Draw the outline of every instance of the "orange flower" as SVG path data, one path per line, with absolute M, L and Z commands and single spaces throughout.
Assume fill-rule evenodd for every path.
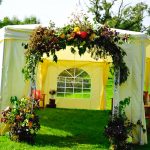
M 77 35 L 73 32 L 69 35 L 71 36 L 67 39 L 69 40 L 74 39 L 75 35 Z
M 18 120 L 20 120 L 21 116 L 20 118 L 20 115 L 17 115 L 16 118 Z
M 31 128 L 33 124 L 30 120 L 28 124 L 29 128 Z
M 64 39 L 65 38 L 65 34 L 63 32 L 60 36 L 60 38 Z

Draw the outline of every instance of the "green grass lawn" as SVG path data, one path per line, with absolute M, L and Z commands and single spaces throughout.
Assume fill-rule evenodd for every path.
M 0 150 L 55 150 L 59 149 L 66 150 L 108 150 L 109 148 L 109 143 L 103 134 L 104 128 L 104 127 L 107 123 L 108 118 L 109 114 L 109 111 L 87 110 L 81 110 L 75 109 L 77 110 L 69 109 L 58 109 L 46 108 L 38 111 L 38 113 L 40 117 L 41 128 L 38 133 L 36 138 L 35 145 L 31 145 L 24 143 L 20 143 L 14 142 L 9 140 L 8 135 L 2 136 L 0 136 Z M 150 144 L 147 144 L 149 145 L 135 147 L 135 150 L 149 150 L 150 146 Z M 150 135 L 148 135 L 149 140 L 150 139 Z
M 114 78 L 110 77 L 109 76 L 108 81 L 106 85 L 106 109 L 109 110 L 111 109 L 112 101 L 113 94 L 113 90 L 114 86 L 113 87 L 114 83 L 113 79 Z
M 41 116 L 40 117 L 41 128 L 37 135 L 36 142 L 34 146 L 29 145 L 24 143 L 18 143 L 10 141 L 7 136 L 0 136 L 0 150 L 27 150 L 25 149 L 36 150 L 48 150 L 46 149 L 55 150 L 59 149 L 68 150 L 72 149 L 74 150 L 83 149 L 88 150 L 98 149 L 107 150 L 109 146 L 108 142 L 103 135 L 104 127 L 107 122 L 108 111 L 81 110 L 61 109 L 57 109 L 45 108 L 47 109 L 42 109 L 37 113 Z
M 107 93 L 106 94 L 107 104 L 106 108 L 108 109 L 107 111 L 91 110 L 66 109 L 57 109 L 59 108 L 54 109 L 48 108 L 39 110 L 38 113 L 40 117 L 40 120 L 41 128 L 38 133 L 35 141 L 35 145 L 31 145 L 24 143 L 19 143 L 11 141 L 8 137 L 8 135 L 2 136 L 0 136 L 0 150 L 60 150 L 58 149 L 67 150 L 108 150 L 109 148 L 109 144 L 108 140 L 104 137 L 103 133 L 104 131 L 104 127 L 107 123 L 108 118 L 110 111 L 109 111 L 111 107 L 111 99 L 113 95 L 113 86 L 112 88 L 113 83 L 113 79 L 111 77 L 108 81 L 106 89 Z M 150 148 L 150 142 L 149 143 L 149 144 L 142 146 L 137 145 L 133 148 L 136 150 L 149 150 Z M 149 132 L 148 135 L 148 140 L 150 141 L 150 134 Z
M 89 91 L 82 94 L 83 93 L 76 93 L 72 94 L 71 92 L 71 94 L 67 93 L 65 94 L 65 98 L 86 98 L 84 99 L 89 98 L 90 98 L 90 92 Z M 64 94 L 59 94 L 56 96 L 60 97 L 64 97 Z

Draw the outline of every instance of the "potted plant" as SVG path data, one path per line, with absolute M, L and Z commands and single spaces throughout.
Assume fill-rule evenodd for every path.
M 8 107 L 2 111 L 2 117 L 1 121 L 6 124 L 9 124 L 9 136 L 11 140 L 16 141 L 23 141 L 34 144 L 34 139 L 36 135 L 36 133 L 40 128 L 39 118 L 38 115 L 37 116 L 34 110 L 33 110 L 29 100 L 25 98 L 19 99 L 15 96 L 14 96 L 10 99 L 12 106 L 13 107 Z
M 107 125 L 105 127 L 104 132 L 105 136 L 109 139 L 111 145 L 111 149 L 114 150 L 131 150 L 132 148 L 132 140 L 133 136 L 132 132 L 134 128 L 138 125 L 142 127 L 144 133 L 146 131 L 143 126 L 140 120 L 137 121 L 137 124 L 133 123 L 129 120 L 128 119 L 125 113 L 125 108 L 130 102 L 130 98 L 125 98 L 124 101 L 120 101 L 119 106 L 116 106 L 114 112 L 114 113 L 110 118 Z
M 54 95 L 56 94 L 56 90 L 53 90 L 53 89 L 49 91 L 49 93 L 51 97 L 51 99 L 54 99 Z
M 57 91 L 53 89 L 49 91 L 50 97 L 49 102 L 50 103 L 45 106 L 52 108 L 56 108 L 55 100 L 55 96 L 57 92 L 55 92 Z

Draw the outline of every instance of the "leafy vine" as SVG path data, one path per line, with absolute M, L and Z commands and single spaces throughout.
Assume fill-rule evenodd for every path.
M 119 150 L 123 149 L 124 150 L 128 150 L 132 149 L 132 138 L 134 138 L 133 131 L 136 127 L 140 127 L 143 131 L 144 134 L 146 131 L 146 130 L 143 125 L 141 120 L 139 120 L 135 123 L 129 120 L 126 115 L 125 110 L 125 109 L 130 103 L 130 97 L 128 97 L 121 101 L 120 101 L 119 105 L 114 108 L 114 114 L 111 114 L 110 119 L 109 117 L 108 123 L 105 127 L 104 134 L 109 140 L 111 144 L 112 145 L 114 150 Z
M 120 69 L 120 84 L 124 83 L 126 81 L 129 74 L 129 70 L 124 61 L 124 57 L 126 54 L 125 52 L 119 45 L 127 41 L 128 37 L 128 35 L 120 36 L 119 32 L 112 30 L 107 26 L 105 25 L 94 28 L 94 25 L 93 25 L 89 22 L 87 17 L 83 15 L 83 17 L 75 17 L 71 21 L 71 23 L 67 25 L 62 28 L 55 28 L 54 24 L 51 23 L 49 28 L 40 26 L 36 28 L 33 32 L 31 36 L 28 44 L 23 44 L 24 48 L 28 49 L 27 50 L 25 54 L 26 59 L 26 63 L 22 71 L 24 73 L 25 79 L 31 79 L 33 82 L 35 79 L 35 72 L 38 62 L 43 62 L 42 57 L 45 52 L 49 58 L 49 56 L 53 56 L 53 61 L 57 62 L 58 58 L 57 57 L 56 52 L 63 49 L 66 49 L 66 46 L 71 46 L 70 50 L 71 50 L 72 53 L 75 53 L 77 48 L 79 55 L 83 55 L 86 52 L 90 53 L 93 58 L 97 60 L 101 58 L 105 59 L 108 55 L 112 57 L 113 63 L 113 67 L 116 71 Z

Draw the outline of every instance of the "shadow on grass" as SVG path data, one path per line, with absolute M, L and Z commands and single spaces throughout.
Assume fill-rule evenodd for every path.
M 38 134 L 36 138 L 36 142 L 35 144 L 43 147 L 48 146 L 46 145 L 61 147 L 71 147 L 75 145 L 76 144 L 75 141 L 73 141 L 72 137 L 69 136 L 65 137 L 61 137 L 53 135 L 43 134 Z
M 102 142 L 90 142 L 90 140 L 88 140 L 88 137 L 80 135 L 78 136 L 70 136 L 62 137 L 53 135 L 43 134 L 38 134 L 36 140 L 35 145 L 40 146 L 38 147 L 54 146 L 52 147 L 63 148 L 70 148 L 80 145 L 94 145 L 94 148 L 100 148 L 102 147 L 108 149 L 109 145 L 106 144 L 106 145 Z

